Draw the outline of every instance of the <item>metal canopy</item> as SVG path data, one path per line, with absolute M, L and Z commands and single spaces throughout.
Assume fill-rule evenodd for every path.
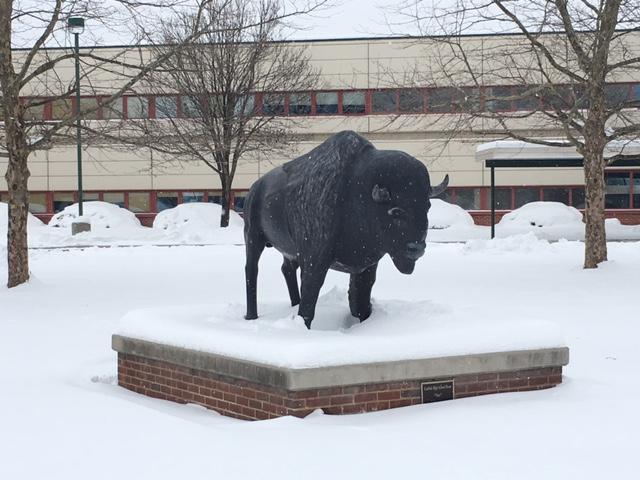
M 504 158 L 502 159 L 489 159 L 485 160 L 485 167 L 490 168 L 491 172 L 491 238 L 495 238 L 495 168 L 558 168 L 583 167 L 583 158 L 526 158 L 516 159 Z M 633 167 L 640 168 L 640 157 L 636 155 L 625 158 L 621 158 L 607 165 L 611 167 Z

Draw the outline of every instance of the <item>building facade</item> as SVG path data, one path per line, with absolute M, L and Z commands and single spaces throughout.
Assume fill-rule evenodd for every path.
M 241 159 L 233 185 L 233 206 L 241 213 L 245 195 L 254 181 L 274 167 L 316 146 L 333 133 L 348 129 L 362 134 L 378 148 L 403 150 L 427 164 L 433 182 L 439 183 L 447 172 L 452 180 L 443 198 L 470 211 L 478 223 L 487 223 L 490 206 L 489 171 L 476 154 L 477 145 L 501 138 L 495 131 L 458 132 L 452 137 L 449 118 L 459 114 L 459 92 L 451 88 L 426 85 L 419 89 L 402 81 L 418 66 L 428 60 L 423 45 L 407 39 L 376 38 L 341 40 L 294 42 L 292 48 L 306 48 L 312 64 L 320 72 L 321 88 L 310 92 L 254 92 L 253 101 L 256 116 L 265 112 L 293 120 L 300 139 L 290 154 L 279 158 Z M 85 200 L 101 200 L 118 204 L 135 213 L 148 226 L 158 212 L 184 202 L 220 202 L 220 185 L 217 175 L 203 164 L 187 162 L 175 163 L 146 148 L 126 148 L 117 144 L 106 142 L 101 144 L 93 143 L 84 148 L 83 175 Z M 559 201 L 580 209 L 584 207 L 583 173 L 579 168 L 529 170 L 509 169 L 500 172 L 496 197 L 498 210 L 504 212 L 536 200 Z M 53 145 L 32 155 L 30 161 L 31 212 L 46 221 L 55 213 L 77 200 L 76 154 L 74 143 Z M 184 114 L 186 99 L 176 95 L 156 96 L 137 91 L 123 97 L 109 109 L 98 109 L 92 118 L 124 122 L 142 118 L 157 121 Z M 618 216 L 625 223 L 640 224 L 640 170 L 614 168 L 606 172 L 608 216 Z M 116 81 L 107 71 L 92 72 L 91 92 L 82 90 L 81 107 L 98 105 Z M 74 106 L 73 100 L 51 100 L 31 110 L 30 115 L 43 121 L 55 121 L 68 116 Z M 625 78 L 608 86 L 611 94 L 631 99 L 640 98 L 640 78 Z M 491 107 L 503 111 L 520 111 L 531 107 L 526 101 L 504 100 Z M 494 96 L 512 96 L 518 85 L 498 85 L 485 88 Z M 56 74 L 56 82 L 73 77 L 73 63 L 62 63 Z M 560 134 L 523 121 L 522 130 L 548 136 Z M 32 96 L 46 98 L 49 86 L 33 86 Z M 496 37 L 474 37 L 473 42 L 496 41 Z M 0 186 L 0 201 L 7 201 L 6 187 Z M 122 51 L 126 57 L 127 47 L 108 47 L 115 52 Z M 0 158 L 0 171 L 6 169 L 6 160 Z

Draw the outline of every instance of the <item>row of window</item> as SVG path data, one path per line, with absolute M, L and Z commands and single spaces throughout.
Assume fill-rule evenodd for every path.
M 540 103 L 562 107 L 568 107 L 577 102 L 584 104 L 579 91 L 571 87 L 558 87 L 552 92 L 542 93 L 539 98 L 516 98 L 526 90 L 524 86 L 500 86 L 479 88 L 447 88 L 356 90 L 345 90 L 287 93 L 260 93 L 237 97 L 234 112 L 249 115 L 300 116 L 319 115 L 357 115 L 413 113 L 450 113 L 473 110 L 506 111 L 523 111 L 534 110 Z M 174 95 L 129 95 L 118 99 L 107 105 L 103 103 L 107 97 L 81 97 L 79 109 L 93 112 L 86 116 L 90 119 L 156 119 L 199 116 L 201 111 L 213 108 L 221 110 L 225 107 L 220 99 Z M 30 98 L 29 117 L 38 120 L 59 120 L 67 118 L 75 111 L 75 98 L 49 101 L 45 98 Z M 640 84 L 636 83 L 607 84 L 604 92 L 609 105 L 640 101 Z
M 219 191 L 150 191 L 106 192 L 84 192 L 84 201 L 100 200 L 118 205 L 138 214 L 156 213 L 182 203 L 197 202 L 221 203 L 221 195 Z M 513 210 L 533 201 L 556 201 L 582 210 L 585 206 L 585 192 L 582 186 L 513 186 L 496 188 L 496 210 Z M 606 172 L 606 188 L 605 203 L 607 209 L 640 209 L 640 172 L 616 172 Z M 490 189 L 486 187 L 450 187 L 439 198 L 468 210 L 489 210 L 491 206 Z M 38 214 L 56 213 L 77 201 L 77 194 L 73 192 L 35 192 L 30 194 L 30 212 Z M 243 209 L 246 192 L 233 192 L 231 202 L 232 208 L 241 213 Z M 8 194 L 0 192 L 0 201 L 8 202 Z

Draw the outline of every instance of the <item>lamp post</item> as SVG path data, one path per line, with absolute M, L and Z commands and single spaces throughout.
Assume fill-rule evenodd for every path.
M 69 17 L 67 21 L 68 31 L 74 35 L 75 45 L 75 80 L 76 100 L 75 104 L 76 126 L 77 154 L 77 169 L 79 217 L 83 217 L 83 196 L 82 173 L 82 159 L 81 136 L 80 103 L 80 75 L 79 52 L 79 35 L 84 32 L 84 28 L 85 22 L 83 17 Z M 72 234 L 90 230 L 90 223 L 80 221 L 72 224 Z

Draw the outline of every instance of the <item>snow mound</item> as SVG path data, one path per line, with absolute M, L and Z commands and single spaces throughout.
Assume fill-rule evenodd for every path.
M 221 204 L 194 202 L 182 204 L 158 213 L 153 223 L 153 229 L 162 230 L 170 237 L 179 238 L 190 241 L 209 241 L 213 239 L 218 240 L 223 236 L 236 238 L 238 242 L 242 243 L 242 230 L 244 226 L 244 220 L 234 211 L 230 211 L 229 228 L 220 228 L 220 219 L 222 212 Z
M 474 221 L 470 214 L 465 210 L 457 205 L 449 203 L 439 199 L 431 199 L 431 207 L 428 212 L 429 226 L 430 229 L 445 229 L 454 226 L 470 226 L 474 225 Z
M 141 224 L 133 212 L 108 202 L 96 201 L 83 202 L 83 211 L 84 215 L 81 219 L 78 214 L 78 204 L 72 204 L 53 216 L 47 225 L 54 227 L 70 228 L 72 223 L 79 220 L 88 221 L 91 225 L 91 229 L 106 229 L 126 227 L 141 227 Z
M 0 202 L 0 233 L 6 234 L 7 230 L 8 220 L 8 204 Z M 43 227 L 44 223 L 36 217 L 30 213 L 28 215 L 27 226 L 28 228 L 39 227 Z
M 540 201 L 529 203 L 503 216 L 498 224 L 504 226 L 526 226 L 541 227 L 578 225 L 583 226 L 582 215 L 576 208 L 557 202 L 547 202 Z

